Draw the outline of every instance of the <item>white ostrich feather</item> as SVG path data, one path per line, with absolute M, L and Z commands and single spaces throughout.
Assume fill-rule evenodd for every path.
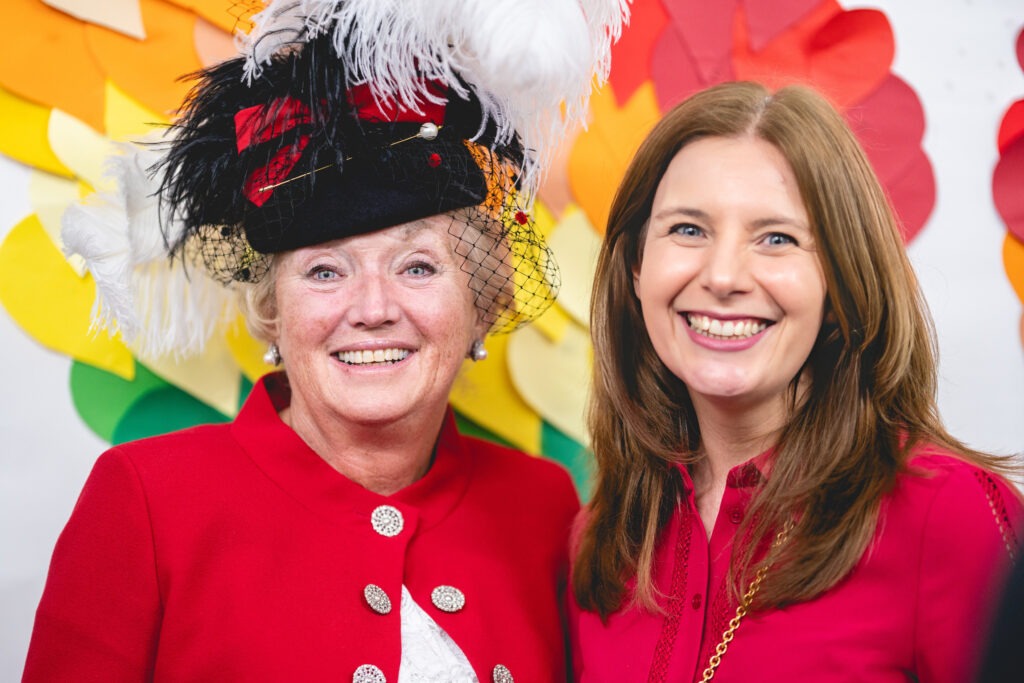
M 531 199 L 544 169 L 568 127 L 584 123 L 591 87 L 602 84 L 608 76 L 611 47 L 628 18 L 628 0 L 271 0 L 264 11 L 253 17 L 254 27 L 250 34 L 238 37 L 239 48 L 246 57 L 246 79 L 255 79 L 274 54 L 293 49 L 307 35 L 317 35 L 333 28 L 333 41 L 352 85 L 366 83 L 379 100 L 395 102 L 417 112 L 426 101 L 437 101 L 423 86 L 424 79 L 441 81 L 458 90 L 459 76 L 474 90 L 485 112 L 497 122 L 499 144 L 518 134 L 528 154 L 522 177 L 525 194 Z
M 93 312 L 93 327 L 106 329 L 112 334 L 120 332 L 125 342 L 141 359 L 152 359 L 172 354 L 183 357 L 200 353 L 219 326 L 236 312 L 233 295 L 227 287 L 209 277 L 202 267 L 184 268 L 182 259 L 170 260 L 161 227 L 160 203 L 156 193 L 160 180 L 147 172 L 161 154 L 146 145 L 121 144 L 117 155 L 108 158 L 106 172 L 116 189 L 106 193 L 92 195 L 69 208 L 62 217 L 62 238 L 67 254 L 80 254 L 97 285 L 97 297 Z M 175 223 L 167 222 L 173 231 Z M 180 237 L 180 231 L 169 238 Z

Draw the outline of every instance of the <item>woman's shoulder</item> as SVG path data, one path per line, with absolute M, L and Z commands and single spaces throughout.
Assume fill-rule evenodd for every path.
M 1004 544 L 1018 546 L 1024 533 L 1024 503 L 1019 490 L 1001 475 L 935 444 L 926 443 L 915 447 L 887 502 L 891 509 L 901 508 L 919 515 L 930 535 L 944 535 L 948 532 L 960 539 L 972 533 L 992 534 L 996 532 Z
M 119 462 L 130 467 L 141 475 L 149 474 L 158 478 L 176 472 L 191 472 L 199 476 L 208 466 L 213 466 L 222 458 L 235 450 L 231 448 L 230 423 L 199 425 L 176 431 L 114 445 L 101 455 L 96 464 Z
M 578 496 L 570 474 L 562 464 L 544 456 L 531 455 L 509 447 L 474 437 L 463 436 L 466 449 L 471 453 L 474 459 L 474 468 L 481 477 L 498 482 L 506 489 L 511 487 L 528 496 L 538 492 L 542 497 L 555 495 L 560 499 L 571 499 L 574 511 L 578 506 Z

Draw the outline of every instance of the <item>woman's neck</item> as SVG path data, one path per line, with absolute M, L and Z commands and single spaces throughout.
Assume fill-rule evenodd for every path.
M 446 406 L 442 405 L 439 410 L 420 413 L 397 422 L 386 424 L 353 424 L 330 417 L 322 417 L 292 405 L 280 412 L 280 416 L 306 443 L 315 452 L 337 471 L 367 489 L 382 495 L 390 495 L 412 484 L 424 476 L 431 466 L 436 438 L 442 425 Z
M 707 534 L 710 539 L 726 487 L 729 471 L 739 465 L 750 460 L 774 445 L 783 424 L 783 412 L 778 406 L 743 407 L 697 400 L 693 401 L 700 428 L 701 438 L 700 450 L 703 457 L 692 465 L 690 469 L 694 487 L 695 502 Z

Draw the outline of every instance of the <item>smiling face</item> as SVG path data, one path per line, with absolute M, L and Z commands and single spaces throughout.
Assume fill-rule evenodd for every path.
M 439 215 L 425 220 L 280 254 L 274 268 L 277 316 L 275 334 L 292 390 L 291 413 L 294 421 L 312 420 L 323 426 L 333 420 L 360 425 L 395 423 L 406 418 L 438 416 L 444 409 L 450 388 L 473 340 L 485 332 L 473 303 L 468 277 L 461 269 L 448 228 L 453 218 Z
M 661 361 L 686 385 L 698 413 L 707 402 L 741 410 L 758 410 L 778 426 L 784 418 L 787 388 L 805 364 L 822 324 L 826 289 L 809 222 L 793 173 L 783 155 L 771 144 L 753 137 L 708 137 L 688 144 L 673 158 L 657 188 L 643 245 L 642 262 L 634 274 L 634 285 L 650 340 Z

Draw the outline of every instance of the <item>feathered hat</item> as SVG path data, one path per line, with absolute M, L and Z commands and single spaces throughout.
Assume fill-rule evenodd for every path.
M 97 320 L 120 333 L 143 356 L 197 353 L 222 321 L 234 315 L 230 283 L 257 281 L 268 272 L 269 255 L 450 212 L 459 212 L 453 226 L 480 310 L 494 330 L 507 331 L 539 315 L 553 300 L 558 284 L 557 269 L 547 247 L 533 229 L 530 210 L 543 169 L 567 127 L 583 121 L 591 88 L 607 79 L 611 47 L 628 15 L 627 0 L 272 0 L 252 18 L 253 30 L 236 38 L 241 55 L 201 72 L 176 121 L 157 144 L 127 145 L 108 165 L 119 190 L 71 208 L 65 215 L 63 236 L 67 250 L 83 256 L 99 287 Z

